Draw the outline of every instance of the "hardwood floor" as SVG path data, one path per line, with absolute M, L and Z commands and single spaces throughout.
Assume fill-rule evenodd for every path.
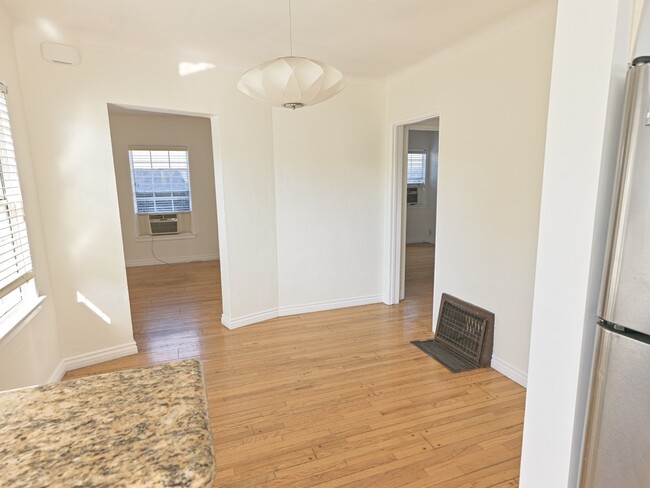
M 408 245 L 406 299 L 398 306 L 380 304 L 287 317 L 230 331 L 219 325 L 221 311 L 218 262 L 209 262 L 129 268 L 128 273 L 134 331 L 140 354 L 69 372 L 66 378 L 149 364 L 179 358 L 197 357 L 203 361 L 217 468 L 215 487 L 381 487 L 500 488 L 517 486 L 525 389 L 491 369 L 452 374 L 408 342 L 431 337 L 432 245 Z

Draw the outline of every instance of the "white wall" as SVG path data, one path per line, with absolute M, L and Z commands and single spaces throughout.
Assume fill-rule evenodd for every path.
M 188 262 L 200 260 L 218 259 L 217 223 L 213 155 L 210 119 L 203 117 L 193 117 L 169 114 L 137 113 L 118 113 L 109 111 L 109 119 L 118 195 L 124 251 L 127 266 L 154 264 L 160 264 L 152 254 L 167 262 Z M 175 236 L 154 239 L 153 245 L 150 238 L 137 240 L 136 223 L 133 201 L 130 166 L 128 155 L 129 146 L 184 146 L 188 148 L 190 163 L 190 183 L 192 200 L 193 238 L 179 238 Z
M 213 136 L 225 321 L 242 325 L 277 314 L 380 300 L 382 263 L 387 125 L 419 119 L 423 113 L 442 113 L 436 305 L 443 290 L 494 311 L 498 317 L 494 356 L 516 373 L 526 371 L 543 144 L 554 16 L 553 7 L 533 10 L 530 17 L 466 46 L 452 57 L 442 57 L 428 67 L 391 82 L 386 91 L 383 85 L 352 80 L 342 94 L 321 105 L 293 112 L 271 109 L 240 94 L 235 87 L 238 74 L 219 68 L 184 77 L 178 75 L 177 60 L 60 39 L 81 48 L 82 65 L 73 67 L 44 62 L 39 55 L 40 42 L 51 39 L 34 25 L 23 25 L 14 30 L 40 199 L 56 297 L 62 356 L 69 356 L 132 342 L 132 337 L 108 118 L 106 103 L 153 108 L 174 112 L 213 115 Z M 112 318 L 110 327 L 75 300 L 79 290 Z M 511 60 L 534 59 L 523 69 Z
M 383 188 L 385 147 L 385 93 L 383 83 L 348 81 L 348 86 L 334 98 L 325 103 L 295 111 L 274 108 L 273 114 L 276 184 L 280 308 L 282 313 L 303 310 L 381 301 L 382 269 Z
M 51 284 L 47 250 L 44 239 L 35 175 L 30 148 L 30 143 L 23 105 L 23 93 L 16 64 L 11 22 L 4 10 L 0 6 L 0 81 L 9 87 L 7 100 L 24 202 L 27 225 L 38 292 L 49 297 L 43 302 L 40 312 L 15 335 L 0 342 L 0 390 L 10 389 L 28 385 L 46 383 L 61 361 L 54 303 L 54 290 Z
M 408 131 L 408 151 L 423 151 L 427 152 L 427 166 L 426 175 L 427 183 L 423 189 L 423 196 L 422 205 L 407 205 L 406 243 L 420 243 L 424 242 L 435 243 L 437 192 L 438 150 L 438 131 L 413 129 Z
M 559 0 L 550 96 L 538 249 L 528 387 L 520 480 L 522 488 L 576 487 L 597 318 L 596 314 L 622 109 L 625 76 L 629 54 L 633 0 L 603 0 L 596 9 L 589 0 Z
M 519 381 L 525 383 L 528 360 L 545 131 L 555 15 L 554 2 L 543 2 L 512 24 L 498 26 L 453 53 L 431 61 L 431 65 L 405 74 L 388 85 L 388 123 L 399 124 L 422 119 L 422 114 L 440 114 L 440 138 L 438 178 L 436 257 L 433 313 L 437 313 L 441 293 L 446 292 L 494 312 L 496 316 L 493 365 Z
M 18 56 L 26 97 L 26 109 L 31 129 L 37 135 L 33 158 L 41 178 L 39 185 L 56 288 L 61 291 L 57 299 L 64 355 L 74 355 L 132 340 L 117 197 L 106 103 L 173 113 L 212 115 L 217 207 L 225 323 L 232 328 L 287 313 L 381 301 L 384 163 L 385 153 L 385 91 L 382 83 L 348 80 L 348 87 L 332 100 L 296 112 L 270 108 L 241 94 L 235 87 L 239 74 L 218 68 L 187 76 L 178 75 L 178 61 L 109 47 L 81 43 L 71 39 L 56 39 L 80 47 L 82 64 L 72 67 L 44 62 L 39 55 L 40 42 L 49 38 L 36 26 L 24 24 L 14 30 Z M 109 328 L 74 301 L 78 289 L 111 317 L 113 324 Z M 65 188 L 62 199 L 58 188 Z
M 82 59 L 81 66 L 68 66 L 46 62 L 40 56 L 40 43 L 49 37 L 33 25 L 23 25 L 15 29 L 17 55 L 25 93 L 25 106 L 31 132 L 34 164 L 39 177 L 38 186 L 56 296 L 63 354 L 69 356 L 130 342 L 132 335 L 107 108 L 107 103 L 159 109 L 184 113 L 214 114 L 213 137 L 216 177 L 224 300 L 224 316 L 243 315 L 277 306 L 277 267 L 271 109 L 239 93 L 235 87 L 238 74 L 216 69 L 184 77 L 178 74 L 178 60 L 76 42 L 72 39 L 58 39 L 80 47 Z M 111 317 L 112 325 L 107 325 L 75 301 L 77 289 Z

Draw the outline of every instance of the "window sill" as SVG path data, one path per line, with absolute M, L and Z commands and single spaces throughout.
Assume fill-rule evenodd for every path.
M 148 235 L 136 236 L 136 242 L 140 242 L 163 241 L 172 240 L 193 239 L 197 237 L 196 233 L 189 232 L 183 233 L 166 235 L 152 236 Z
M 45 294 L 44 296 L 36 297 L 21 304 L 11 311 L 0 320 L 0 349 L 6 344 L 28 323 L 35 317 L 42 308 L 41 305 L 46 298 Z

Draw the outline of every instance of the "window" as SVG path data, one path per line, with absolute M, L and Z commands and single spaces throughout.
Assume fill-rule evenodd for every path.
M 7 105 L 7 91 L 5 86 L 0 83 L 0 316 L 4 316 L 8 312 L 28 298 L 36 297 L 31 258 L 26 226 L 23 211 L 23 205 Z
M 425 151 L 409 151 L 407 158 L 407 185 L 424 185 L 426 181 L 426 162 L 427 160 Z
M 191 199 L 189 169 L 189 157 L 187 148 L 175 148 L 169 149 L 149 148 L 137 149 L 129 149 L 129 158 L 131 171 L 133 195 L 135 214 L 142 214 L 180 212 L 191 212 Z

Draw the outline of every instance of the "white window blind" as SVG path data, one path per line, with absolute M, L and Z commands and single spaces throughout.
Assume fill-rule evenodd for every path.
M 130 149 L 129 153 L 135 214 L 181 212 L 191 212 L 191 198 L 189 168 L 189 157 L 187 149 L 169 149 L 148 148 L 144 149 Z
M 22 199 L 7 106 L 7 91 L 5 86 L 0 83 L 0 316 L 22 300 L 21 286 L 33 278 L 32 266 L 26 226 L 24 216 Z
M 413 184 L 424 185 L 426 181 L 426 153 L 422 151 L 414 152 L 416 151 L 409 151 L 407 158 L 407 184 Z

